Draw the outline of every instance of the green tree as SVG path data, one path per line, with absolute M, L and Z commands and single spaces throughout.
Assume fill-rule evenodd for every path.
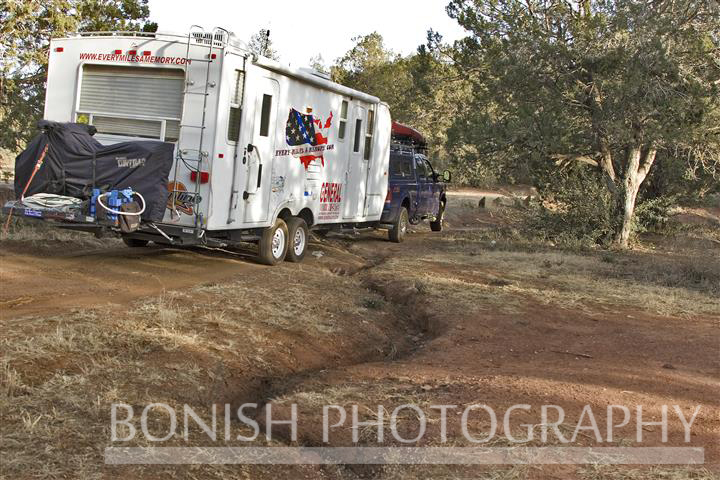
M 22 147 L 26 141 L 36 133 L 35 123 L 42 117 L 49 42 L 51 38 L 64 36 L 77 31 L 128 30 L 156 31 L 157 25 L 148 21 L 149 11 L 146 0 L 2 0 L 0 4 L 0 55 L 2 59 L 0 85 L 0 147 L 15 151 Z
M 335 61 L 335 65 L 331 69 L 331 74 L 334 81 L 358 90 L 377 96 L 390 105 L 395 110 L 403 104 L 405 93 L 411 86 L 412 82 L 402 57 L 385 47 L 382 36 L 377 31 L 367 35 L 355 37 L 351 40 L 356 44 L 344 55 Z
M 266 29 L 261 29 L 253 35 L 252 35 L 247 45 L 250 52 L 256 55 L 261 56 L 275 60 L 279 60 L 279 55 L 273 47 L 272 41 L 270 37 L 270 31 Z
M 453 132 L 456 142 L 470 144 L 477 154 L 488 154 L 506 163 L 527 164 L 534 175 L 560 175 L 572 163 L 579 162 L 599 168 L 613 200 L 607 205 L 616 221 L 615 240 L 620 247 L 628 247 L 639 189 L 655 164 L 658 153 L 683 157 L 708 172 L 720 166 L 720 13 L 717 3 L 710 0 L 667 1 L 603 0 L 577 2 L 565 0 L 452 0 L 447 12 L 472 34 L 456 44 L 458 64 L 465 70 L 475 72 L 472 105 L 456 123 Z
M 428 139 L 431 155 L 442 164 L 447 161 L 445 150 L 446 133 L 458 108 L 462 107 L 469 92 L 465 78 L 446 54 L 437 49 L 432 51 L 420 46 L 417 53 L 404 57 L 385 47 L 382 36 L 375 32 L 354 38 L 355 45 L 347 53 L 337 60 L 331 70 L 333 80 L 348 86 L 374 95 L 389 104 L 393 120 L 410 125 L 419 130 Z M 441 45 L 441 38 L 433 34 L 436 45 Z

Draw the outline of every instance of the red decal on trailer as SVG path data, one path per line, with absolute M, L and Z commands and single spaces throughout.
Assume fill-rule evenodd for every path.
M 79 53 L 80 60 L 102 61 L 123 63 L 127 62 L 134 63 L 159 64 L 180 65 L 191 64 L 191 60 L 183 57 L 174 57 L 156 56 L 150 55 L 150 51 L 144 51 L 142 55 L 137 55 L 137 51 L 133 50 L 129 51 L 128 54 L 121 54 L 119 50 L 115 50 L 113 54 L 89 53 Z

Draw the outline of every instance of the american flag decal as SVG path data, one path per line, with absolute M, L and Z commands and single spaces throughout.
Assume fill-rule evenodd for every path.
M 314 119 L 312 114 L 304 115 L 294 109 L 290 109 L 286 127 L 286 140 L 289 146 L 297 146 L 307 144 L 314 146 L 318 144 L 315 136 Z
M 286 141 L 289 146 L 293 147 L 307 145 L 314 147 L 321 145 L 326 145 L 328 142 L 327 134 L 323 136 L 323 130 L 327 131 L 331 127 L 332 121 L 332 111 L 323 125 L 322 119 L 317 119 L 311 114 L 303 114 L 291 107 L 286 124 Z M 306 170 L 313 160 L 318 159 L 324 164 L 324 158 L 321 152 L 304 154 L 299 157 Z

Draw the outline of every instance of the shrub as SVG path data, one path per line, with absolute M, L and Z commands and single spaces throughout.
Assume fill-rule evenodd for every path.
M 537 186 L 541 199 L 532 202 L 525 215 L 523 223 L 526 233 L 540 237 L 545 240 L 572 246 L 608 245 L 612 240 L 617 216 L 613 215 L 616 207 L 615 201 L 598 173 L 580 166 L 574 173 L 566 172 L 549 176 L 547 181 Z

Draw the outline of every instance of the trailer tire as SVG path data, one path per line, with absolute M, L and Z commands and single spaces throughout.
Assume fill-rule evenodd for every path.
M 299 217 L 291 217 L 287 220 L 288 232 L 288 248 L 285 260 L 291 262 L 301 262 L 306 254 L 309 237 L 309 230 L 306 221 Z
M 272 226 L 264 229 L 261 238 L 258 243 L 258 257 L 260 262 L 267 265 L 275 265 L 283 261 L 286 256 L 288 248 L 288 227 L 284 220 L 278 218 Z
M 132 248 L 139 248 L 146 247 L 150 241 L 146 240 L 133 238 L 124 238 L 126 237 L 122 238 L 123 242 L 129 247 Z
M 438 232 L 442 231 L 442 224 L 444 216 L 445 206 L 445 202 L 441 202 L 440 204 L 438 213 L 434 221 L 430 222 L 431 231 Z
M 392 242 L 397 243 L 403 242 L 406 234 L 409 222 L 407 207 L 401 207 L 400 211 L 394 223 L 393 228 L 389 230 L 389 238 Z

